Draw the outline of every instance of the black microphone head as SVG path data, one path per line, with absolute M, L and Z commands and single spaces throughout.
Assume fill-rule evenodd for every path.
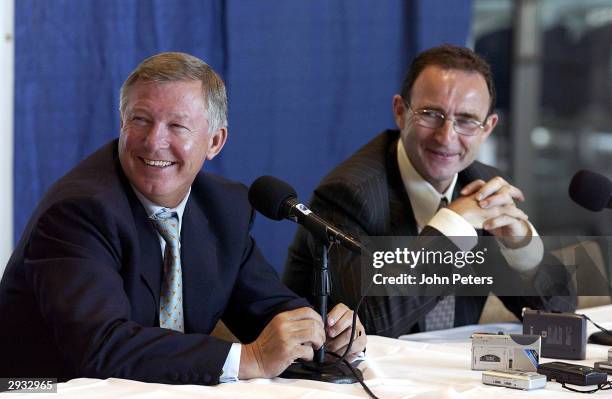
M 279 179 L 272 176 L 261 176 L 253 182 L 249 189 L 248 196 L 250 204 L 258 211 L 265 216 L 274 220 L 281 220 L 289 216 L 288 212 L 290 208 L 286 205 L 288 200 L 292 198 L 298 198 L 295 190 L 287 183 Z
M 606 177 L 600 174 L 586 170 L 581 170 L 574 175 L 569 186 L 569 194 L 572 200 L 581 206 L 589 210 L 599 212 L 608 206 L 612 195 L 612 182 Z

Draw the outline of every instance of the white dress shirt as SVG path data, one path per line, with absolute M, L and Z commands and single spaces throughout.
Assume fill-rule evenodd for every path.
M 477 231 L 462 216 L 447 208 L 438 209 L 441 198 L 445 198 L 449 204 L 452 200 L 452 196 L 459 174 L 455 174 L 447 190 L 441 194 L 415 170 L 407 155 L 401 139 L 399 139 L 397 149 L 397 160 L 402 180 L 411 204 L 419 233 L 427 225 L 436 229 L 453 241 L 461 250 L 466 251 L 476 246 L 478 239 Z M 532 234 L 532 238 L 527 246 L 515 249 L 506 248 L 498 239 L 499 249 L 510 266 L 518 271 L 530 274 L 540 262 L 543 257 L 544 250 L 542 241 L 532 224 L 528 222 Z M 454 237 L 461 237 L 455 240 Z
M 229 382 L 238 381 L 238 377 L 241 352 L 241 344 L 233 342 L 222 369 L 222 374 L 220 377 L 220 382 Z M 190 189 L 183 200 L 182 200 L 176 208 L 166 208 L 153 203 L 148 199 L 133 186 L 132 187 L 134 192 L 137 197 L 143 206 L 149 218 L 164 209 L 170 212 L 176 212 L 178 217 L 179 237 L 182 227 L 182 219 L 186 204 L 190 194 Z M 161 253 L 163 259 L 166 243 L 162 236 L 155 230 L 160 242 Z M 179 238 L 179 249 L 181 244 Z

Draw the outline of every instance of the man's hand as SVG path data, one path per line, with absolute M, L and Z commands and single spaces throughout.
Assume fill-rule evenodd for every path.
M 524 202 L 524 196 L 521 190 L 513 186 L 500 177 L 496 177 L 486 182 L 476 179 L 461 190 L 462 197 L 452 202 L 448 208 L 461 215 L 476 228 L 481 228 L 502 239 L 505 246 L 517 248 L 526 245 L 531 238 L 531 228 L 527 222 L 528 216 L 515 205 L 515 200 Z
M 305 307 L 277 314 L 266 326 L 254 342 L 242 346 L 239 371 L 239 379 L 261 378 L 272 378 L 277 376 L 281 373 L 296 359 L 313 360 L 314 350 L 322 346 L 325 340 L 324 326 L 320 316 L 313 309 Z
M 328 314 L 327 321 L 327 335 L 326 350 L 337 354 L 342 355 L 347 348 L 350 338 L 353 314 L 354 312 L 345 305 L 341 303 L 335 306 Z M 365 348 L 367 341 L 365 330 L 358 317 L 357 317 L 355 333 L 355 338 L 346 359 L 350 362 Z

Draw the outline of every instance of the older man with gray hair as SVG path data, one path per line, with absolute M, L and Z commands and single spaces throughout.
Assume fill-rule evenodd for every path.
M 145 60 L 133 71 L 121 88 L 121 136 L 96 151 L 53 185 L 39 203 L 8 264 L 0 286 L 0 377 L 55 377 L 62 381 L 79 377 L 114 377 L 172 384 L 210 384 L 248 378 L 278 376 L 294 359 L 312 359 L 314 350 L 326 343 L 333 349 L 347 346 L 352 311 L 340 304 L 330 312 L 331 323 L 326 332 L 320 316 L 281 283 L 273 268 L 266 262 L 249 233 L 254 217 L 243 185 L 201 171 L 204 162 L 218 155 L 227 139 L 227 100 L 223 81 L 206 63 L 186 53 L 162 53 Z M 243 344 L 227 342 L 209 335 L 218 321 L 222 319 Z M 353 353 L 363 350 L 366 338 L 362 333 L 353 345 Z

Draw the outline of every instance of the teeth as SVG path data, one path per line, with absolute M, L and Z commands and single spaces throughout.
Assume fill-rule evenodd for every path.
M 164 167 L 169 166 L 173 164 L 174 163 L 169 161 L 155 160 L 150 160 L 142 158 L 145 163 L 146 164 L 150 166 L 160 167 Z
M 455 154 L 449 153 L 447 153 L 439 151 L 432 150 L 432 152 L 434 152 L 436 154 L 447 157 L 453 156 Z

